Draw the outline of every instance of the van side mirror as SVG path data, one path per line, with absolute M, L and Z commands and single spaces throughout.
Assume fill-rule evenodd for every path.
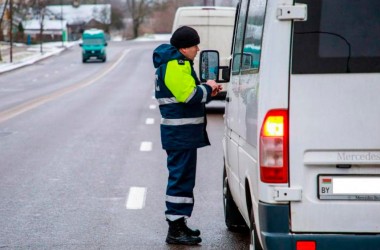
M 84 45 L 81 43 L 79 43 L 79 46 L 82 47 Z
M 199 64 L 200 80 L 201 82 L 205 82 L 208 80 L 214 80 L 217 82 L 228 82 L 229 80 L 229 76 L 230 70 L 228 66 L 219 66 L 219 52 L 214 50 L 206 50 L 201 52 L 200 57 L 200 66 Z M 219 70 L 222 70 L 222 79 L 219 78 L 220 74 Z
M 219 78 L 219 55 L 218 51 L 210 50 L 206 50 L 201 52 L 200 59 L 200 71 L 199 69 L 200 74 L 200 78 L 201 82 L 205 82 L 208 80 L 218 80 Z
M 243 52 L 245 53 L 240 53 L 234 54 L 233 65 L 233 69 L 239 69 L 241 64 L 241 69 L 246 70 L 251 68 L 254 67 L 255 62 L 252 54 L 251 53 L 247 53 Z
M 104 46 L 108 46 L 108 44 L 109 43 L 105 42 Z
M 242 69 L 244 70 L 249 69 L 253 67 L 255 62 L 254 61 L 253 55 L 249 53 L 243 53 L 242 62 Z

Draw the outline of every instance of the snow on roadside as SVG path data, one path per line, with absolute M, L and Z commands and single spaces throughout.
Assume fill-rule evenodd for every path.
M 171 34 L 146 34 L 143 36 L 139 37 L 133 40 L 138 41 L 169 41 L 171 36 Z

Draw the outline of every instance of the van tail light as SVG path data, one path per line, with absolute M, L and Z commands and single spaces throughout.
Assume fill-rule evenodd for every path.
M 261 181 L 267 183 L 288 183 L 288 111 L 284 109 L 279 109 L 277 110 L 271 110 L 267 113 L 261 128 L 260 141 L 260 163 Z

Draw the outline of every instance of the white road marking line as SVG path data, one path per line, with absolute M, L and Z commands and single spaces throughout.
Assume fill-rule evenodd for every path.
M 141 141 L 140 150 L 141 151 L 151 151 L 152 149 L 152 142 L 143 141 L 142 143 Z
M 22 91 L 25 89 L 10 88 L 2 88 L 1 90 L 0 88 L 0 92 L 17 92 Z
M 156 109 L 156 105 L 151 105 L 150 104 L 149 109 Z
M 129 52 L 131 50 L 127 49 L 118 57 L 117 61 L 112 64 L 103 71 L 98 74 L 93 77 L 95 78 L 86 79 L 72 85 L 63 88 L 45 96 L 41 96 L 28 102 L 23 103 L 18 106 L 0 112 L 0 123 L 10 119 L 23 113 L 38 107 L 46 103 L 54 100 L 62 96 L 90 85 L 94 83 L 98 80 L 102 78 L 114 69 Z
M 154 124 L 155 123 L 155 119 L 153 118 L 147 118 L 146 120 L 146 124 L 149 125 Z
M 126 208 L 129 209 L 142 209 L 145 205 L 146 196 L 146 192 L 147 188 L 141 187 L 131 187 L 129 190 L 128 197 L 127 195 Z

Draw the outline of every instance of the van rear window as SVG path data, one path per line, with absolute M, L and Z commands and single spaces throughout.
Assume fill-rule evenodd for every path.
M 297 3 L 303 3 L 307 4 L 308 10 L 308 20 L 304 22 L 294 22 L 294 28 L 292 66 L 292 74 L 299 74 L 328 73 L 353 73 L 380 72 L 380 1 L 372 0 L 297 0 Z

